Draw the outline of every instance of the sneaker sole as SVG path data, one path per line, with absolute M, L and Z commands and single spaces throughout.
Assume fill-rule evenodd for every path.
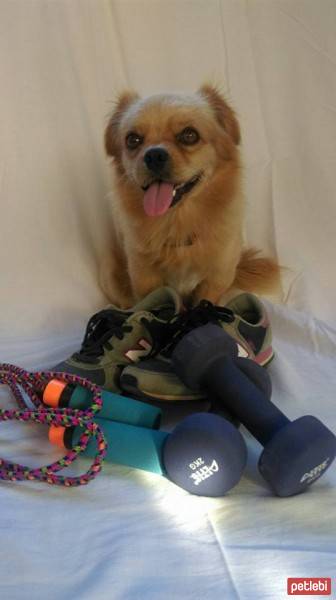
M 182 395 L 180 396 L 168 394 L 160 394 L 148 392 L 144 389 L 140 389 L 134 385 L 135 378 L 131 375 L 125 374 L 122 380 L 122 388 L 123 392 L 130 394 L 139 398 L 157 400 L 167 402 L 182 402 L 184 401 L 189 402 L 194 401 L 207 400 L 206 396 L 202 395 L 198 395 L 192 394 L 190 396 Z

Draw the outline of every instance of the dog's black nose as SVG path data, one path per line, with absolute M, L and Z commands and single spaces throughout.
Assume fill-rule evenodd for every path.
M 169 157 L 168 152 L 163 148 L 157 147 L 153 147 L 146 152 L 144 156 L 144 161 L 149 170 L 156 174 L 161 174 L 167 164 Z

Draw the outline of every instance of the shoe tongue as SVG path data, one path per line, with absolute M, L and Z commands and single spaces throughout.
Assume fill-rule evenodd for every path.
M 143 201 L 145 213 L 149 216 L 157 216 L 162 215 L 167 212 L 172 202 L 173 198 L 173 193 L 174 185 L 166 182 L 153 182 L 145 192 Z
M 113 309 L 104 309 L 92 318 L 93 320 L 89 322 L 80 350 L 73 355 L 77 360 L 79 359 L 83 362 L 89 362 L 94 360 L 103 354 L 103 344 L 106 340 L 106 336 L 110 336 L 109 340 L 114 337 L 114 329 L 122 327 L 129 313 L 126 311 L 120 311 Z
M 122 311 L 112 310 L 111 313 L 111 318 L 107 315 L 102 317 L 101 319 L 94 328 L 92 332 L 90 337 L 91 341 L 98 341 L 101 337 L 105 335 L 109 328 L 113 328 L 115 326 L 121 326 L 125 321 L 128 315 L 127 311 Z

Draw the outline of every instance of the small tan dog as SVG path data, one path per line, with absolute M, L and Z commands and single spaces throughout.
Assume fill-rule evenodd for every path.
M 106 152 L 114 159 L 116 175 L 116 191 L 113 201 L 113 234 L 112 247 L 102 266 L 100 284 L 112 303 L 125 309 L 157 287 L 167 285 L 174 287 L 188 303 L 196 303 L 203 297 L 216 304 L 232 287 L 258 293 L 270 293 L 279 281 L 279 267 L 273 260 L 256 257 L 256 250 L 242 250 L 242 228 L 244 212 L 239 154 L 240 130 L 234 112 L 214 87 L 205 84 L 195 95 L 164 94 L 141 99 L 132 91 L 121 95 L 107 127 L 105 135 Z

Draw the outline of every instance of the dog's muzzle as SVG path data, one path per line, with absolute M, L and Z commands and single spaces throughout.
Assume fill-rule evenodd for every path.
M 169 153 L 164 148 L 158 147 L 153 147 L 146 151 L 144 157 L 144 161 L 146 166 L 151 173 L 158 176 L 162 175 L 166 172 L 169 165 L 169 161 L 170 157 Z

